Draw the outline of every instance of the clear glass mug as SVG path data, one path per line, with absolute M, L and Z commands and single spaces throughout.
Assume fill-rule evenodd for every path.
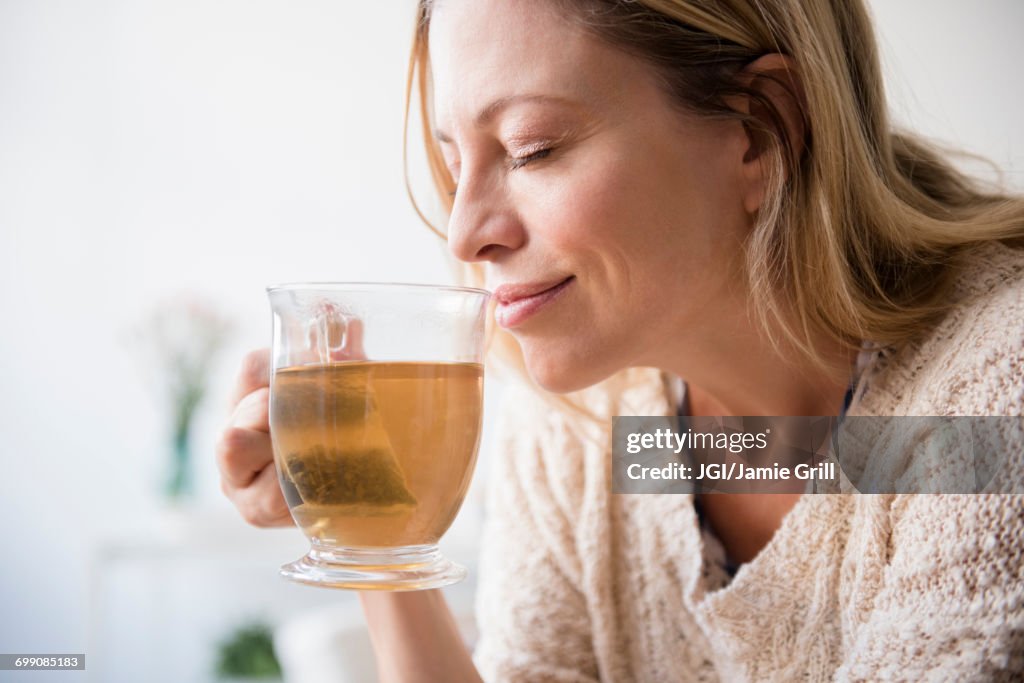
M 466 493 L 476 461 L 482 418 L 484 323 L 489 293 L 483 290 L 440 286 L 373 283 L 301 283 L 269 287 L 273 332 L 270 396 L 270 427 L 277 475 L 293 518 L 312 544 L 308 555 L 281 568 L 282 576 L 307 584 L 349 589 L 418 590 L 450 585 L 466 577 L 466 569 L 442 556 L 436 544 L 455 518 Z

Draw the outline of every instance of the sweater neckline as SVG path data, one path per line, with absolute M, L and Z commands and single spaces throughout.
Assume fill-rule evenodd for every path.
M 693 554 L 699 564 L 689 572 L 694 581 L 687 592 L 696 605 L 715 595 L 728 595 L 727 591 L 737 584 L 737 577 L 742 572 L 746 575 L 759 575 L 758 565 L 773 561 L 767 557 L 778 555 L 780 546 L 785 547 L 791 543 L 792 528 L 800 525 L 805 509 L 813 505 L 814 494 L 804 494 L 783 517 L 777 530 L 756 556 L 744 563 L 735 563 L 703 513 L 696 495 L 686 494 L 689 504 L 686 508 L 691 516 L 686 521 L 697 540 L 699 552 Z M 866 341 L 861 347 L 839 416 L 841 420 L 852 404 L 859 401 L 866 388 L 866 371 L 880 355 L 882 348 Z M 679 376 L 669 376 L 665 384 L 669 406 L 677 416 L 689 416 L 691 412 L 686 382 Z M 722 582 L 721 576 L 728 577 Z
M 802 545 L 800 529 L 806 526 L 805 522 L 809 513 L 814 520 L 814 516 L 809 510 L 820 496 L 805 493 L 783 517 L 778 528 L 768 541 L 754 557 L 746 562 L 737 564 L 732 562 L 720 540 L 710 527 L 703 533 L 697 509 L 696 497 L 691 495 L 692 521 L 700 548 L 699 557 L 701 564 L 694 576 L 699 580 L 690 589 L 695 605 L 728 599 L 726 596 L 737 592 L 744 593 L 761 582 L 766 570 L 779 565 L 785 557 L 795 551 L 792 547 L 795 542 Z M 730 579 L 721 585 L 707 585 L 704 581 L 703 564 L 708 561 L 713 561 L 715 557 L 724 558 L 724 570 Z

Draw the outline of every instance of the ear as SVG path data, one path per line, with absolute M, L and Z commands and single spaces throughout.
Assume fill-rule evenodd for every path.
M 764 153 L 774 142 L 766 131 L 778 131 L 779 136 L 787 147 L 783 152 L 791 162 L 784 166 L 788 173 L 805 151 L 808 128 L 806 121 L 806 99 L 800 78 L 792 59 L 786 55 L 773 53 L 764 55 L 745 67 L 739 75 L 741 85 L 752 94 L 735 97 L 734 104 L 736 109 L 755 118 L 755 123 L 744 126 L 747 137 L 747 147 L 743 157 L 743 176 L 748 181 L 743 203 L 748 213 L 755 213 L 763 201 L 769 172 Z

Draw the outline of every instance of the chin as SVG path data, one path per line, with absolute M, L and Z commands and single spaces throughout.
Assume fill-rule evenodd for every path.
M 528 371 L 534 382 L 546 391 L 557 394 L 564 394 L 585 389 L 609 377 L 612 373 L 595 372 L 596 367 L 588 364 L 579 357 L 568 357 L 560 355 L 553 357 L 538 358 L 527 353 L 524 360 Z

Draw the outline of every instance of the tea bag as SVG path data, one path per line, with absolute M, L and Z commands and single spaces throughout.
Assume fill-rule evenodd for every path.
M 310 325 L 308 339 L 311 349 L 316 351 L 321 369 L 320 381 L 293 387 L 297 395 L 278 397 L 304 414 L 295 418 L 318 421 L 323 434 L 322 442 L 284 456 L 284 465 L 295 490 L 286 492 L 286 496 L 299 497 L 303 504 L 345 506 L 344 514 L 363 515 L 397 514 L 412 509 L 417 503 L 393 450 L 381 416 L 376 394 L 372 385 L 370 368 L 338 364 L 338 360 L 358 360 L 362 358 L 361 321 L 345 314 L 334 304 L 322 303 Z
M 391 451 L 335 449 L 318 445 L 286 457 L 286 467 L 298 494 L 304 503 L 319 505 L 341 505 L 353 507 L 352 514 L 390 514 L 407 511 L 418 502 L 408 489 L 402 472 Z

